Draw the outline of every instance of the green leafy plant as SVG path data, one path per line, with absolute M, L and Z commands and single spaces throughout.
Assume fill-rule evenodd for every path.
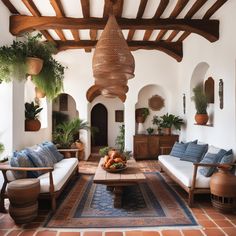
M 112 148 L 108 146 L 104 147 L 99 149 L 99 155 L 102 156 L 108 155 L 109 150 L 113 149 Z
M 64 122 L 56 126 L 55 131 L 53 134 L 53 141 L 61 148 L 69 148 L 72 144 L 77 139 L 76 135 L 78 135 L 79 131 L 83 129 L 86 130 L 87 130 L 90 128 L 88 124 L 88 122 L 82 120 L 82 119 L 77 118 L 75 119 L 71 120 L 73 121 Z
M 115 143 L 119 151 L 122 153 L 124 152 L 125 142 L 125 127 L 123 123 L 120 127 L 119 125 L 119 133 L 117 137 L 116 138 Z
M 161 126 L 163 128 L 170 128 L 174 127 L 175 129 L 179 130 L 181 129 L 181 125 L 185 124 L 184 123 L 183 119 L 178 116 L 174 116 L 176 115 L 166 113 L 166 114 L 160 117 L 161 119 L 160 127 Z
M 3 143 L 0 143 L 0 154 L 4 152 L 5 148 Z
M 152 127 L 148 127 L 146 130 L 150 136 L 154 131 L 154 129 Z
M 195 104 L 196 112 L 198 114 L 207 114 L 208 99 L 205 93 L 204 94 L 203 86 L 200 84 L 198 85 L 194 88 L 193 89 L 194 96 L 192 97 L 192 101 L 193 100 Z
M 141 112 L 141 113 L 145 120 L 147 117 L 150 113 L 149 109 L 147 108 L 140 108 L 142 109 Z
M 44 108 L 40 108 L 39 105 L 35 104 L 33 103 L 35 102 L 28 103 L 27 101 L 25 104 L 25 118 L 29 120 L 32 120 L 37 119 L 37 118 L 39 114 L 42 110 Z

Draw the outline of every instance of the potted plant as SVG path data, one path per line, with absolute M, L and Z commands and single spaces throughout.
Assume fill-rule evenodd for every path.
M 149 127 L 145 130 L 148 132 L 148 136 L 149 135 L 153 134 L 154 130 L 152 127 Z
M 206 125 L 206 122 L 207 124 L 209 118 L 207 112 L 207 108 L 208 104 L 207 102 L 208 100 L 206 94 L 204 93 L 203 86 L 200 84 L 193 88 L 194 97 L 193 95 L 192 100 L 194 101 L 196 110 L 195 119 L 196 123 L 200 125 Z
M 25 131 L 38 131 L 40 129 L 41 125 L 40 121 L 37 119 L 38 115 L 42 110 L 44 108 L 40 108 L 39 105 L 38 105 L 33 102 L 30 103 L 26 102 L 25 105 Z
M 4 145 L 3 143 L 0 143 L 0 153 L 1 155 L 4 151 L 5 150 Z
M 125 142 L 125 127 L 123 123 L 120 127 L 119 125 L 119 133 L 117 137 L 116 138 L 115 143 L 119 151 L 123 153 L 124 152 Z
M 144 123 L 147 117 L 150 113 L 148 108 L 144 107 L 145 108 L 140 108 L 136 109 L 136 123 Z
M 161 134 L 161 129 L 160 125 L 161 123 L 161 119 L 156 115 L 154 115 L 152 120 L 152 124 L 157 126 L 158 134 Z
M 160 117 L 161 119 L 161 121 L 160 126 L 165 129 L 165 134 L 167 135 L 171 135 L 171 128 L 173 127 L 178 130 L 182 129 L 181 128 L 181 125 L 185 124 L 184 123 L 183 119 L 178 116 L 174 116 L 176 115 L 166 113 L 166 114 Z

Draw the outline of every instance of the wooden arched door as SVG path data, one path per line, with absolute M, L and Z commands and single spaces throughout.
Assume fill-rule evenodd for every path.
M 98 128 L 98 132 L 95 133 L 94 137 L 91 141 L 93 147 L 96 146 L 107 146 L 108 144 L 107 125 L 108 127 L 108 113 L 106 107 L 100 103 L 98 103 L 92 108 L 91 113 L 91 125 Z

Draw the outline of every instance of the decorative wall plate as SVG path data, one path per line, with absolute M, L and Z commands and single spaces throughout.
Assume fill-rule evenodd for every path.
M 164 99 L 162 97 L 158 95 L 156 95 L 152 96 L 151 98 L 149 98 L 148 102 L 149 106 L 152 110 L 157 111 L 161 110 L 165 105 L 164 103 Z

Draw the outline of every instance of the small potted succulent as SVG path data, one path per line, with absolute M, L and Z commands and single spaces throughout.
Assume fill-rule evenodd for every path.
M 148 127 L 146 130 L 148 134 L 149 135 L 153 134 L 154 130 L 152 127 Z
M 35 104 L 32 102 L 30 103 L 26 102 L 25 105 L 25 131 L 38 131 L 40 129 L 41 125 L 40 121 L 38 120 L 38 116 L 40 112 L 41 112 L 43 108 L 40 108 L 39 105 Z

